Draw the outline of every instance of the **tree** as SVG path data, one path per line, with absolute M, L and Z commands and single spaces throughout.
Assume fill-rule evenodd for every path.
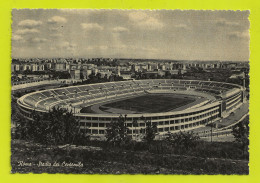
M 12 120 L 15 124 L 14 137 L 20 139 L 27 139 L 28 137 L 28 132 L 27 125 L 26 125 L 28 121 L 23 115 L 20 114 L 22 113 L 17 112 L 13 117 L 12 115 Z
M 80 70 L 80 79 L 83 80 L 84 79 L 83 70 Z
M 54 142 L 59 144 L 62 143 L 73 143 L 74 139 L 77 134 L 79 134 L 79 121 L 75 119 L 71 110 L 70 112 L 65 109 L 59 108 L 53 108 L 52 111 L 43 116 L 43 123 L 47 124 L 48 126 L 48 130 L 46 135 L 50 135 L 50 141 L 52 137 Z
M 151 121 L 147 121 L 146 124 L 146 128 L 145 133 L 144 140 L 147 141 L 148 144 L 151 144 L 155 138 L 157 131 L 157 125 L 154 123 L 153 125 Z
M 71 77 L 68 71 L 56 71 L 52 73 L 53 77 L 54 78 L 65 79 L 69 79 Z
M 32 112 L 31 117 L 33 119 L 23 119 L 22 121 L 18 121 L 17 133 L 21 134 L 21 138 L 29 139 L 39 143 L 47 145 L 48 144 L 72 144 L 75 136 L 79 134 L 79 123 L 73 115 L 73 113 L 61 108 L 54 108 L 46 114 L 41 115 L 35 111 Z
M 134 119 L 132 123 L 132 126 L 135 127 L 135 140 L 137 137 L 137 132 L 136 127 L 137 129 L 138 125 L 137 119 Z
M 121 114 L 118 119 L 114 121 L 111 121 L 107 128 L 106 133 L 106 137 L 108 142 L 113 142 L 114 146 L 116 145 L 121 146 L 125 144 L 131 140 L 129 136 L 127 134 L 128 129 L 125 124 L 125 120 Z
M 183 149 L 186 150 L 190 149 L 191 147 L 195 147 L 197 141 L 200 139 L 198 135 L 197 135 L 192 132 L 185 132 L 173 133 L 169 132 L 167 135 L 166 139 L 165 139 L 171 146 L 179 149 L 179 152 L 183 150 Z
M 98 81 L 99 80 L 101 79 L 101 73 L 97 73 L 96 76 Z
M 249 118 L 246 118 L 246 119 L 239 123 L 234 126 L 233 126 L 232 130 L 232 134 L 233 134 L 236 140 L 240 145 L 240 147 L 241 149 L 244 157 L 246 151 L 247 152 L 248 152 L 249 138 Z

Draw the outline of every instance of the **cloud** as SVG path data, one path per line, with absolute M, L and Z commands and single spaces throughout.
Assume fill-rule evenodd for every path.
M 147 47 L 142 47 L 141 50 L 153 53 L 160 51 L 159 50 L 158 48 L 149 47 L 151 48 Z
M 136 45 L 127 45 L 123 43 L 119 44 L 106 46 L 103 45 L 99 46 L 90 46 L 86 48 L 88 49 L 92 49 L 90 50 L 96 49 L 105 50 L 109 49 L 114 50 L 129 50 L 127 51 L 131 50 L 136 52 L 136 51 L 140 52 L 144 51 L 145 52 L 158 52 L 159 49 L 158 48 L 150 47 L 140 47 Z
M 54 34 L 50 34 L 50 36 L 56 38 L 63 37 L 63 34 L 59 33 L 52 33 Z
M 75 51 L 77 47 L 76 44 L 70 44 L 65 48 L 69 51 Z
M 145 21 L 140 23 L 140 25 L 146 27 L 144 28 L 157 29 L 161 29 L 164 25 L 163 23 L 159 22 L 159 20 L 152 17 L 150 17 Z
M 12 36 L 12 40 L 15 41 L 24 41 L 23 37 L 21 35 L 13 34 Z
M 58 43 L 57 47 L 60 48 L 64 48 L 68 46 L 69 46 L 70 43 L 66 41 L 64 41 L 59 43 Z
M 244 39 L 249 39 L 250 35 L 249 36 L 249 32 L 245 31 L 243 32 L 235 31 L 228 34 L 229 39 L 233 40 Z
M 36 27 L 41 25 L 43 23 L 40 21 L 33 20 L 29 19 L 25 19 L 27 20 L 23 20 L 18 23 L 19 26 L 27 28 L 31 28 Z
M 152 16 L 148 16 L 146 13 L 142 12 L 132 12 L 127 16 L 129 16 L 129 20 L 133 22 L 134 24 L 139 26 L 140 28 L 156 30 L 154 29 L 160 29 L 164 27 L 164 24 L 161 22 L 156 18 Z
M 56 27 L 48 27 L 49 31 L 59 31 L 60 30 L 60 26 Z
M 42 43 L 48 41 L 47 39 L 43 38 L 36 38 L 38 37 L 34 38 L 33 37 L 32 42 L 37 43 Z
M 108 46 L 99 46 L 99 48 L 105 50 L 103 49 L 108 49 Z
M 67 42 L 68 41 L 63 41 L 59 43 L 58 42 L 57 47 L 58 49 L 62 49 L 70 51 L 74 51 L 76 48 L 77 47 L 76 44 Z M 53 49 L 55 49 L 54 46 Z
M 50 20 L 49 18 L 47 22 L 51 24 L 64 23 L 68 22 L 67 21 L 67 19 L 63 17 L 59 16 L 54 16 L 50 18 Z
M 84 14 L 85 15 L 95 11 L 96 11 L 98 10 L 88 9 L 59 9 L 60 12 L 68 14 L 80 14 L 80 15 Z
M 227 21 L 229 20 L 224 19 L 220 19 L 216 21 L 216 25 L 221 27 L 226 26 L 228 26 L 237 27 L 241 25 L 237 22 Z
M 52 46 L 48 48 L 51 50 L 52 50 L 52 51 L 57 49 L 58 48 Z
M 101 45 L 95 46 L 97 45 L 93 46 L 89 46 L 85 49 L 90 50 L 107 50 L 109 47 L 105 45 Z
M 27 29 L 20 29 L 15 32 L 17 34 L 21 35 L 30 34 L 37 33 L 40 31 L 37 29 L 31 29 L 25 28 Z
M 120 33 L 125 32 L 129 32 L 129 30 L 127 28 L 123 27 L 118 26 L 120 27 L 115 27 L 113 28 L 113 32 Z
M 30 37 L 25 37 L 25 38 L 18 34 L 14 34 L 13 33 L 12 38 L 13 41 L 17 41 L 25 43 L 25 42 L 30 44 L 31 43 L 43 43 L 47 41 L 48 41 L 48 39 L 37 37 L 32 37 L 34 38 Z
M 140 21 L 144 21 L 148 18 L 149 18 L 147 14 L 143 12 L 139 11 L 135 12 L 133 12 L 129 13 L 129 19 L 132 21 L 136 21 L 134 22 Z
M 183 29 L 188 29 L 188 26 L 185 24 L 177 24 L 173 26 L 176 28 Z
M 134 45 L 129 45 L 125 47 L 128 49 L 129 49 L 142 52 L 150 52 L 151 53 L 158 52 L 159 49 L 158 48 L 150 47 L 146 46 L 148 47 L 141 47 Z
M 82 30 L 83 29 L 87 31 L 102 31 L 104 29 L 103 26 L 100 25 L 96 23 L 81 23 Z

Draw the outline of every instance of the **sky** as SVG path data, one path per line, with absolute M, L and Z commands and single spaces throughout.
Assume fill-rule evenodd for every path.
M 68 57 L 73 58 L 132 58 L 155 59 L 192 60 L 249 61 L 249 43 L 250 39 L 249 32 L 250 23 L 248 19 L 250 11 L 202 11 L 188 10 L 184 11 L 178 10 L 113 10 L 73 9 L 13 9 L 12 14 L 12 58 L 56 58 L 60 57 L 64 58 Z

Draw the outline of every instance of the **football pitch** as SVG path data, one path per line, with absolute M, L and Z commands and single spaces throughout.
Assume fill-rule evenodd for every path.
M 146 95 L 117 101 L 105 104 L 101 106 L 100 107 L 100 108 L 105 109 L 112 108 L 117 109 L 121 109 L 126 110 L 135 111 L 139 113 L 152 113 L 167 112 L 183 106 L 195 101 L 197 99 L 193 96 L 182 95 L 164 94 L 150 94 Z

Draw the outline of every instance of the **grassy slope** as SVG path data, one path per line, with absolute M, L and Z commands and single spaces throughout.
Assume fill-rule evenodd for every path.
M 152 153 L 145 151 L 139 151 L 121 150 L 115 149 L 93 150 L 81 148 L 71 149 L 73 148 L 65 148 L 61 149 L 55 146 L 44 147 L 38 144 L 36 144 L 19 140 L 12 140 L 12 155 L 11 160 L 12 168 L 12 172 L 26 173 L 30 172 L 39 173 L 69 173 L 92 174 L 172 174 L 248 174 L 248 160 L 242 160 L 238 155 L 237 149 L 233 146 L 229 144 L 223 144 L 223 148 L 219 149 L 222 145 L 220 143 L 210 144 L 204 142 L 209 150 L 208 152 L 200 148 L 184 155 L 168 154 L 167 152 L 159 153 Z M 76 167 L 38 167 L 37 165 L 39 161 L 52 163 L 57 162 L 61 163 L 64 162 L 70 163 L 68 162 L 76 163 L 80 162 L 84 165 L 82 168 Z M 18 166 L 18 161 L 30 162 L 34 165 L 30 167 L 26 166 Z

